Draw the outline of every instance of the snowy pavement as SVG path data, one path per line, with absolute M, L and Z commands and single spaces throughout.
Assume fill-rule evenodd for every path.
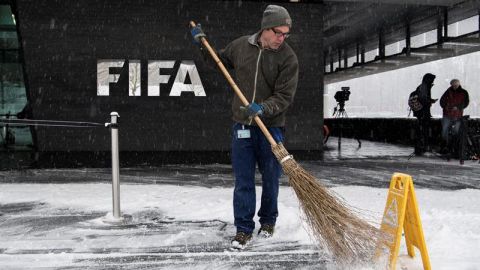
M 245 252 L 232 252 L 227 249 L 233 233 L 232 206 L 233 180 L 230 165 L 211 164 L 207 165 L 172 165 L 159 168 L 126 168 L 121 170 L 121 211 L 128 217 L 123 224 L 111 223 L 111 189 L 109 169 L 74 169 L 7 171 L 0 171 L 0 269 L 335 269 L 331 257 L 311 240 L 303 223 L 296 198 L 286 179 L 282 179 L 279 202 L 279 217 L 276 234 L 269 240 L 255 239 Z M 333 149 L 327 153 L 323 161 L 302 162 L 303 166 L 353 206 L 358 207 L 375 222 L 379 222 L 385 205 L 389 181 L 393 172 L 404 172 L 413 175 L 428 249 L 433 269 L 480 269 L 480 259 L 477 253 L 480 246 L 480 164 L 468 160 L 464 166 L 435 157 L 407 158 L 412 149 L 364 141 L 361 149 L 355 149 L 355 142 L 345 141 L 340 154 Z M 420 258 L 408 259 L 403 242 L 397 269 L 422 269 Z M 372 266 L 355 267 L 355 269 L 382 269 Z M 258 186 L 257 195 L 262 190 Z

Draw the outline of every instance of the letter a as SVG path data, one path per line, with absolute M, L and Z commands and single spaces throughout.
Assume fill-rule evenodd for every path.
M 193 92 L 195 96 L 206 96 L 206 94 L 201 81 L 196 67 L 193 61 L 188 61 L 186 60 L 181 62 L 180 66 L 173 84 L 170 94 L 170 96 L 181 96 L 181 92 Z M 186 79 L 187 73 L 189 76 L 192 84 L 186 84 L 184 83 Z

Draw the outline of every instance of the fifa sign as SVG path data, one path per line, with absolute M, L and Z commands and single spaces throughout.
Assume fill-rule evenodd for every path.
M 148 60 L 148 79 L 147 96 L 160 96 L 160 91 L 169 91 L 169 96 L 180 96 L 184 92 L 192 93 L 196 96 L 206 96 L 206 94 L 196 67 L 193 61 L 189 60 L 185 60 L 181 61 L 173 82 L 171 89 L 163 89 L 162 84 L 165 85 L 169 82 L 171 75 L 162 74 L 162 70 L 174 68 L 176 61 L 170 60 Z M 103 60 L 101 59 L 97 61 L 97 96 L 110 96 L 110 91 L 109 87 L 110 83 L 117 83 L 120 77 L 120 73 L 111 73 L 110 68 L 123 68 L 126 60 Z M 128 88 L 129 96 L 141 96 L 141 67 L 140 60 L 129 60 L 128 67 Z M 191 83 L 185 83 L 188 74 Z

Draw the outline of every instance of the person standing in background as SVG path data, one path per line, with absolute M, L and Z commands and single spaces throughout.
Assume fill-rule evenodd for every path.
M 461 123 L 461 119 L 463 115 L 463 111 L 469 104 L 469 95 L 467 91 L 461 87 L 459 79 L 453 79 L 450 83 L 450 87 L 445 91 L 440 100 L 440 105 L 443 109 L 442 128 L 442 137 L 448 147 L 449 143 L 450 137 L 449 131 L 449 127 L 453 127 L 453 135 L 458 135 L 460 130 Z
M 431 114 L 430 109 L 433 103 L 437 102 L 437 99 L 431 99 L 431 89 L 436 76 L 430 73 L 426 73 L 423 77 L 422 82 L 415 90 L 419 102 L 421 103 L 422 107 L 419 111 L 414 111 L 414 115 L 418 120 L 416 131 L 415 151 L 415 155 L 422 155 L 424 152 L 432 150 L 429 143 L 430 131 L 430 126 Z

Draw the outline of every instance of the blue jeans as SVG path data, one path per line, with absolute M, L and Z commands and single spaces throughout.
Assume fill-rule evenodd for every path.
M 235 183 L 233 203 L 235 224 L 238 232 L 252 233 L 255 227 L 254 218 L 256 206 L 255 177 L 256 163 L 262 176 L 262 186 L 261 205 L 258 214 L 261 224 L 275 224 L 278 213 L 278 208 L 277 203 L 279 187 L 279 181 L 282 171 L 281 166 L 274 155 L 271 150 L 271 146 L 261 131 L 257 126 L 251 126 L 235 123 L 233 127 L 232 150 L 232 164 L 235 177 Z M 283 132 L 283 128 L 279 127 L 268 128 L 274 139 L 278 142 L 282 142 L 284 138 Z M 238 131 L 243 129 L 250 130 L 250 138 L 238 138 Z
M 442 136 L 444 140 L 448 143 L 450 138 L 449 134 L 449 130 L 451 126 L 453 126 L 453 130 L 452 130 L 454 135 L 458 135 L 459 133 L 460 128 L 461 124 L 461 119 L 454 119 L 446 117 L 443 117 L 442 120 Z

